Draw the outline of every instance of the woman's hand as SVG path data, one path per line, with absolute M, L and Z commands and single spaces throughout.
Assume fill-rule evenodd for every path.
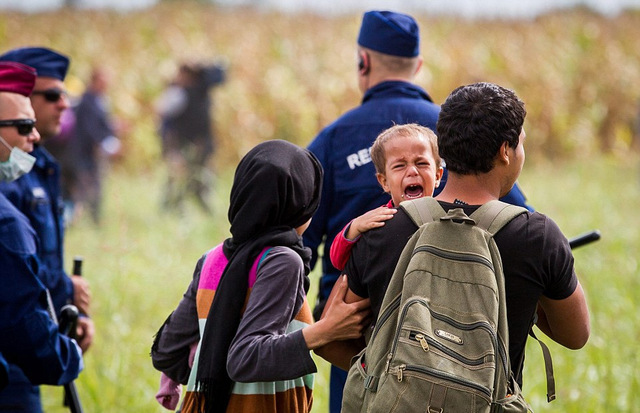
M 361 337 L 365 328 L 370 324 L 371 311 L 369 298 L 350 303 L 345 302 L 345 298 L 348 292 L 348 283 L 345 274 L 336 282 L 335 290 L 333 290 L 321 319 L 312 325 L 303 329 L 303 335 L 309 349 L 315 349 L 324 345 L 330 342 L 353 339 Z

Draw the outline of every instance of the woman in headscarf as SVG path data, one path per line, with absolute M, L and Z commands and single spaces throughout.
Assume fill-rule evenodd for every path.
M 232 236 L 203 256 L 196 266 L 193 280 L 179 305 L 158 332 L 152 350 L 153 365 L 177 383 L 187 383 L 187 391 L 181 412 L 309 412 L 312 401 L 313 375 L 316 368 L 309 351 L 332 341 L 360 337 L 368 312 L 366 303 L 356 306 L 337 299 L 327 311 L 327 316 L 314 325 L 306 297 L 311 251 L 303 246 L 301 238 L 319 204 L 323 172 L 318 160 L 307 150 L 282 140 L 273 140 L 257 145 L 239 162 L 232 187 L 228 217 Z M 175 407 L 177 399 L 175 395 L 167 401 L 168 407 Z M 344 289 L 342 298 L 347 289 L 346 280 L 342 280 Z M 189 365 L 190 356 L 194 359 L 192 369 Z

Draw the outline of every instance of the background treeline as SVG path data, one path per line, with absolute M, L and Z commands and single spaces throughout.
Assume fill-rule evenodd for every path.
M 127 13 L 70 9 L 37 14 L 3 13 L 0 17 L 0 50 L 26 45 L 48 45 L 72 56 L 69 87 L 79 93 L 92 65 L 102 65 L 114 71 L 114 83 L 109 93 L 114 112 L 132 128 L 125 138 L 125 164 L 146 165 L 158 158 L 159 150 L 152 104 L 172 75 L 177 62 L 183 59 L 210 61 L 224 57 L 230 63 L 228 83 L 215 92 L 217 129 L 220 143 L 219 164 L 231 165 L 256 142 L 275 137 L 306 145 L 323 126 L 360 101 L 355 79 L 355 40 L 362 13 L 338 17 L 278 14 L 244 9 L 219 8 L 199 2 L 163 2 L 153 8 Z M 584 156 L 602 151 L 623 153 L 640 145 L 634 130 L 640 104 L 640 11 L 628 11 L 615 17 L 605 17 L 583 8 L 518 21 L 474 20 L 416 15 L 422 30 L 422 52 L 426 62 L 417 80 L 439 104 L 458 85 L 481 80 L 496 82 L 515 90 L 527 103 L 528 158 Z

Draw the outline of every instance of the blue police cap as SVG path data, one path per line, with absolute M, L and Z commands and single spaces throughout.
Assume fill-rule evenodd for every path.
M 38 77 L 51 77 L 64 81 L 70 62 L 69 58 L 53 50 L 41 47 L 24 47 L 9 51 L 0 56 L 0 61 L 12 61 L 21 63 L 32 67 L 36 69 Z
M 410 16 L 396 12 L 386 11 L 369 11 L 364 14 L 358 40 L 358 44 L 363 47 L 385 54 L 404 57 L 416 57 L 419 53 L 419 28 L 415 20 Z

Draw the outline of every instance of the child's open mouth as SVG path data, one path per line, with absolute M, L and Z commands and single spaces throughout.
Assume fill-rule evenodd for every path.
M 410 199 L 414 199 L 419 198 L 423 196 L 423 187 L 420 185 L 410 185 L 405 188 L 404 194 L 404 198 L 405 200 Z

